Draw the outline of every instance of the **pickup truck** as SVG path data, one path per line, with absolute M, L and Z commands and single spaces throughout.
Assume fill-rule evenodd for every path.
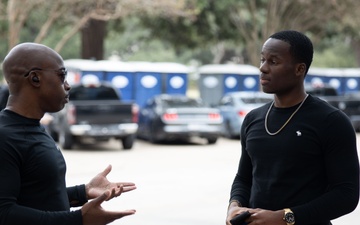
M 52 115 L 54 118 L 48 126 L 47 129 L 50 134 L 59 144 L 64 149 L 71 149 L 74 143 L 86 140 L 95 141 L 107 141 L 113 138 L 121 140 L 123 149 L 131 149 L 133 145 L 138 127 L 137 120 L 138 108 L 136 104 L 129 102 L 121 102 L 121 93 L 114 87 L 110 84 L 105 82 L 99 82 L 94 84 L 80 84 L 72 85 L 70 92 L 70 101 L 62 110 Z
M 307 93 L 318 97 L 328 102 L 328 103 L 341 110 L 349 117 L 355 130 L 358 132 L 360 131 L 360 92 L 348 93 L 343 95 L 339 95 L 336 89 L 329 85 L 305 85 L 305 89 Z

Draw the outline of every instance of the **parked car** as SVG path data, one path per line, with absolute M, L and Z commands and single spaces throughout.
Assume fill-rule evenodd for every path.
M 343 95 L 340 95 L 335 88 L 330 85 L 324 84 L 317 84 L 313 85 L 309 84 L 305 84 L 305 89 L 307 93 L 318 97 L 326 101 L 333 106 L 343 111 L 349 118 L 354 128 L 358 132 L 360 132 L 360 92 L 355 92 L 347 93 Z
M 183 95 L 178 95 L 160 94 L 148 99 L 144 107 L 140 108 L 138 123 L 139 126 L 137 134 L 139 138 L 146 139 L 154 143 L 156 142 L 174 140 L 188 139 L 194 136 L 207 139 L 208 144 L 214 144 L 221 135 L 221 130 L 222 118 L 218 109 L 205 106 L 201 100 L 193 99 Z
M 238 91 L 240 92 L 230 92 L 224 95 L 220 100 L 218 107 L 223 118 L 222 135 L 228 138 L 240 138 L 240 130 L 244 119 L 247 113 L 253 109 L 258 107 L 273 100 L 273 94 L 266 94 L 262 92 Z
M 121 94 L 116 87 L 107 82 L 90 82 L 73 85 L 70 91 L 70 100 L 63 110 L 51 115 L 55 118 L 48 124 L 48 131 L 54 139 L 59 141 L 59 145 L 65 149 L 71 149 L 73 144 L 81 142 L 84 140 L 92 140 L 98 142 L 103 141 L 107 141 L 112 138 L 121 140 L 123 149 L 127 150 L 132 148 L 135 139 L 138 126 L 137 119 L 138 108 L 136 104 L 129 102 L 123 102 L 121 98 Z

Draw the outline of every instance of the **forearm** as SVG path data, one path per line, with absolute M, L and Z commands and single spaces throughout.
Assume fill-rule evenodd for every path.
M 84 204 L 88 201 L 85 188 L 85 185 L 77 185 L 79 186 L 68 187 L 67 190 L 68 197 L 71 208 L 72 207 L 82 206 Z
M 248 207 L 249 205 L 249 201 L 251 193 L 251 180 L 252 182 L 251 170 L 247 169 L 245 160 L 241 158 L 240 162 L 239 169 L 235 177 L 231 188 L 230 197 L 230 201 L 235 200 L 242 206 Z
M 71 211 L 61 211 L 51 212 L 38 210 L 14 204 L 12 205 L 7 205 L 7 207 L 0 207 L 0 225 L 10 225 L 8 224 L 15 225 L 31 224 L 54 225 L 60 225 L 67 224 L 78 225 L 82 225 L 82 216 L 80 210 L 69 212 Z
M 333 190 L 314 200 L 303 205 L 292 207 L 294 213 L 299 224 L 306 224 L 318 222 L 329 221 L 349 213 L 353 211 L 357 207 L 359 196 L 355 193 L 359 193 L 356 189 L 351 190 L 347 188 L 338 188 Z

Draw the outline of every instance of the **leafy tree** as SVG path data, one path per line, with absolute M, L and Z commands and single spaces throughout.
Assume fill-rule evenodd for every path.
M 21 41 L 31 41 L 43 43 L 47 36 L 51 34 L 53 35 L 57 34 L 57 40 L 54 49 L 59 52 L 70 39 L 88 25 L 93 26 L 97 26 L 98 31 L 104 29 L 107 21 L 126 17 L 126 16 L 140 13 L 152 15 L 163 15 L 168 17 L 189 16 L 194 12 L 188 7 L 186 0 L 169 1 L 163 0 L 89 0 L 85 1 L 81 0 L 9 0 L 7 1 L 1 1 L 0 10 L 7 16 L 0 19 L 7 21 L 7 32 L 3 32 L 1 35 L 7 33 L 9 49 Z M 94 35 L 100 35 L 99 39 L 95 40 L 97 45 L 101 45 L 106 32 L 92 32 L 88 30 L 83 34 L 91 36 Z M 66 27 L 69 29 L 60 29 L 67 32 L 60 35 L 53 28 L 60 27 Z M 90 38 L 84 40 L 89 40 L 89 44 L 83 48 L 91 48 L 93 45 Z M 104 21 L 98 23 L 93 21 Z
M 236 0 L 224 0 L 220 1 L 212 0 L 199 0 L 197 1 L 193 1 L 194 6 L 193 6 L 197 13 L 195 17 L 179 17 L 171 19 L 158 17 L 148 18 L 150 17 L 142 17 L 142 22 L 145 27 L 150 27 L 152 31 L 152 36 L 172 44 L 179 55 L 180 53 L 188 49 L 204 49 L 208 48 L 210 54 L 214 56 L 210 61 L 204 59 L 204 62 L 213 63 L 219 63 L 225 54 L 225 49 L 226 43 L 240 43 L 241 37 L 232 23 L 229 23 L 228 13 L 231 6 Z
M 164 59 L 189 61 L 194 57 L 202 63 L 222 63 L 228 61 L 233 61 L 258 65 L 260 48 L 262 44 L 271 33 L 283 29 L 296 29 L 309 34 L 317 49 L 315 57 L 324 56 L 340 61 L 346 57 L 337 55 L 341 52 L 346 51 L 345 56 L 349 55 L 349 60 L 344 60 L 341 65 L 353 65 L 350 59 L 357 56 L 357 65 L 360 65 L 360 15 L 357 11 L 358 0 L 290 0 L 178 0 L 174 1 L 162 0 L 46 0 L 0 0 L 0 51 L 4 52 L 19 42 L 32 41 L 46 44 L 52 47 L 66 57 L 73 57 L 80 54 L 89 58 L 93 57 L 100 59 L 102 55 L 108 56 L 115 51 L 121 58 L 132 60 L 158 57 L 158 60 Z M 85 50 L 95 50 L 92 52 L 75 52 L 81 48 Z M 315 59 L 313 63 L 326 64 L 324 61 Z M 95 31 L 92 26 L 97 27 L 101 31 Z M 104 50 L 101 43 L 105 41 Z M 99 49 L 92 48 L 99 45 Z
M 202 63 L 215 63 L 224 62 L 231 57 L 237 57 L 237 62 L 248 63 L 258 66 L 259 55 L 263 42 L 267 39 L 269 35 L 277 31 L 287 29 L 295 29 L 303 32 L 309 35 L 316 46 L 326 38 L 339 37 L 346 39 L 350 39 L 354 47 L 360 48 L 360 38 L 354 38 L 359 36 L 359 23 L 360 19 L 357 12 L 356 0 L 315 0 L 311 1 L 303 0 L 226 0 L 219 1 L 211 0 L 199 0 L 194 3 L 198 13 L 195 18 L 176 18 L 172 20 L 157 17 L 153 18 L 143 17 L 143 23 L 146 27 L 150 27 L 153 32 L 152 36 L 172 44 L 176 50 L 178 55 L 189 49 L 196 52 L 196 49 L 200 49 L 213 57 L 203 58 Z M 360 57 L 360 51 L 357 51 L 359 59 Z M 332 46 L 325 46 L 328 48 Z
M 311 1 L 299 0 L 286 1 L 280 0 L 244 0 L 238 2 L 238 4 L 230 10 L 230 17 L 245 41 L 245 48 L 251 64 L 258 65 L 259 54 L 262 43 L 266 40 L 269 35 L 277 31 L 287 29 L 295 29 L 307 33 L 316 44 L 325 37 L 331 36 L 335 35 L 336 29 L 342 22 L 342 17 L 345 12 L 350 12 L 354 1 L 348 0 L 337 1 L 315 0 Z

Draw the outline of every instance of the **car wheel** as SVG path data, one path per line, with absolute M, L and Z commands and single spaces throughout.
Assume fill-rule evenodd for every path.
M 50 130 L 48 131 L 50 135 L 54 140 L 55 142 L 59 141 L 59 135 L 57 134 L 58 133 L 52 130 Z
M 133 146 L 134 141 L 135 139 L 135 135 L 129 135 L 121 139 L 122 145 L 124 150 L 128 150 L 132 148 Z
M 158 141 L 155 136 L 153 132 L 151 132 L 150 134 L 149 132 L 149 136 L 148 140 L 152 143 L 154 143 L 154 144 L 158 142 Z
M 233 129 L 231 127 L 230 121 L 227 121 L 225 130 L 225 137 L 231 139 L 240 139 L 240 135 L 235 133 Z
M 215 144 L 216 143 L 218 138 L 216 137 L 212 137 L 214 138 L 207 138 L 208 144 Z
M 73 136 L 67 131 L 62 131 L 64 130 L 60 131 L 59 138 L 59 145 L 64 149 L 71 149 L 73 144 Z
M 156 132 L 154 126 L 155 128 L 154 124 L 151 124 L 149 130 L 150 132 L 148 134 L 148 139 L 151 143 L 155 143 L 154 144 L 159 142 L 159 141 L 156 137 Z
M 55 124 L 51 123 L 46 126 L 44 126 L 46 130 L 47 133 L 53 138 L 55 142 L 58 142 L 59 137 L 57 136 L 59 136 L 54 127 L 54 125 Z
M 230 121 L 227 121 L 225 125 L 225 130 L 224 134 L 225 132 L 225 137 L 230 138 L 228 139 L 233 139 L 234 137 L 234 133 L 233 135 L 232 129 L 230 123 Z

